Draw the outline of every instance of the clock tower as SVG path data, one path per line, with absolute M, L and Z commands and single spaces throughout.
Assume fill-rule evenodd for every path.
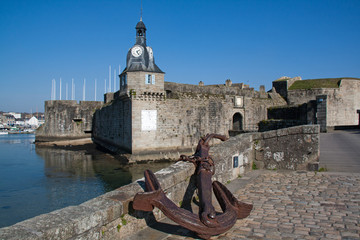
M 120 92 L 128 93 L 130 90 L 133 94 L 134 90 L 137 94 L 141 94 L 151 92 L 155 92 L 159 93 L 164 91 L 164 73 L 160 69 L 155 63 L 153 52 L 152 48 L 146 44 L 146 28 L 144 23 L 141 19 L 135 27 L 136 31 L 136 41 L 134 45 L 129 50 L 127 54 L 126 67 L 120 75 Z

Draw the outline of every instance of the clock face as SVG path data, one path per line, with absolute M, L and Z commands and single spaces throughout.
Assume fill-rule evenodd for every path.
M 131 51 L 132 55 L 135 57 L 140 57 L 138 56 L 142 55 L 143 50 L 142 49 L 140 46 L 134 46 Z
M 151 47 L 147 47 L 147 50 L 149 54 L 149 58 L 152 59 L 153 59 L 153 52 Z

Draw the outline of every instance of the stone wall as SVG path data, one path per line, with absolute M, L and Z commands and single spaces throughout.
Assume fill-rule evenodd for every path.
M 233 128 L 233 117 L 235 113 L 240 113 L 243 119 L 243 130 L 248 131 L 256 131 L 258 122 L 267 118 L 267 107 L 285 103 L 277 94 L 273 97 L 261 98 L 242 97 L 243 105 L 238 107 L 234 107 L 234 96 L 221 94 L 205 94 L 193 92 L 175 92 L 176 96 L 165 98 L 161 95 L 146 94 L 131 96 L 132 108 L 132 154 L 146 154 L 154 152 L 174 151 L 188 149 L 195 147 L 199 138 L 209 132 L 215 132 L 228 135 L 228 131 Z M 142 130 L 142 111 L 156 111 L 157 118 L 156 129 L 146 131 Z
M 304 126 L 299 126 L 271 131 L 261 133 L 261 137 L 257 139 L 254 139 L 255 158 L 254 162 L 258 168 L 274 169 L 303 170 L 307 170 L 314 163 L 319 162 L 320 150 L 320 137 L 319 135 L 320 129 L 319 125 L 302 125 Z
M 320 142 L 319 135 L 320 129 L 318 125 L 305 125 L 298 126 L 259 133 L 244 133 L 231 138 L 229 140 L 215 146 L 210 149 L 211 153 L 216 161 L 216 173 L 215 178 L 222 182 L 234 179 L 245 172 L 251 170 L 254 162 L 257 168 L 272 169 L 301 170 L 305 170 L 313 166 L 311 165 L 319 161 L 320 151 Z M 237 158 L 238 166 L 234 168 L 234 157 Z
M 332 128 L 336 126 L 358 125 L 358 117 L 357 110 L 360 109 L 360 79 L 352 79 L 342 78 L 338 88 L 318 88 L 304 89 L 288 90 L 286 94 L 287 100 L 290 106 L 305 104 L 310 104 L 313 112 L 317 107 L 311 103 L 316 101 L 318 96 L 327 96 L 326 103 L 326 110 L 322 109 L 323 114 L 325 110 L 326 115 L 321 120 L 323 128 Z M 310 121 L 311 117 L 308 111 L 308 123 L 321 123 L 318 121 Z M 273 85 L 279 84 L 283 81 L 278 82 L 273 82 Z M 279 91 L 281 91 L 280 87 Z
M 100 108 L 103 103 L 96 101 L 81 101 L 78 103 L 74 100 L 53 100 L 49 101 L 45 101 L 45 124 L 38 129 L 36 133 L 36 141 L 54 141 L 62 139 L 70 139 L 87 138 L 91 136 L 92 126 L 92 117 L 96 109 Z
M 145 92 L 163 92 L 164 90 L 164 73 L 145 72 L 139 71 L 135 71 L 137 72 L 126 72 L 128 81 L 126 87 L 121 90 L 124 92 L 131 91 L 136 91 L 136 94 L 140 95 L 144 93 Z M 144 78 L 146 74 L 154 75 L 154 80 L 155 82 L 151 84 L 146 84 L 145 82 L 145 78 Z
M 123 86 L 121 90 L 114 94 L 115 98 L 110 94 L 106 95 L 106 103 L 104 107 L 95 113 L 94 120 L 94 129 L 92 139 L 98 144 L 113 152 L 124 150 L 133 155 L 128 156 L 130 162 L 145 160 L 179 156 L 176 152 L 187 152 L 195 147 L 199 138 L 210 132 L 215 132 L 228 135 L 229 130 L 252 131 L 257 131 L 258 122 L 267 118 L 267 107 L 286 105 L 285 100 L 275 92 L 266 93 L 263 86 L 260 92 L 254 91 L 254 89 L 246 88 L 241 84 L 232 84 L 222 85 L 200 86 L 195 85 L 164 82 L 164 75 L 160 73 L 155 73 L 155 84 L 146 84 L 144 79 L 146 75 L 142 72 L 128 72 L 127 77 L 128 83 Z M 241 129 L 235 128 L 233 124 L 233 118 L 236 113 L 236 121 L 241 123 Z M 121 77 L 125 80 L 124 72 Z
M 136 193 L 144 191 L 144 181 L 141 179 L 132 183 L 88 201 L 76 206 L 72 206 L 45 214 L 23 221 L 12 226 L 0 229 L 0 239 L 121 239 L 134 233 L 156 219 L 165 217 L 157 208 L 152 212 L 148 213 L 140 211 L 135 211 L 132 207 L 132 200 Z M 192 163 L 188 163 L 179 162 L 155 173 L 160 183 L 162 188 L 167 192 L 167 196 L 178 206 L 180 202 L 187 201 L 183 197 L 186 191 L 190 181 L 190 177 L 195 169 Z
M 92 138 L 94 142 L 103 147 L 111 151 L 116 152 L 120 149 L 125 151 L 132 152 L 132 134 L 131 130 L 132 124 L 131 103 L 130 99 L 125 96 L 122 97 L 118 98 L 109 103 L 105 105 L 100 109 L 96 111 L 93 117 L 93 127 Z
M 327 127 L 339 126 L 344 125 L 358 125 L 358 117 L 357 110 L 360 109 L 360 80 L 350 79 L 342 79 L 340 85 L 339 91 L 335 91 L 331 94 L 327 96 L 327 117 L 326 121 Z
M 319 88 L 317 89 L 305 89 L 289 90 L 288 93 L 288 101 L 289 105 L 298 105 L 306 103 L 310 101 L 316 100 L 316 96 L 320 95 L 324 95 L 333 96 L 337 95 L 340 89 L 336 88 Z
M 274 130 L 296 126 L 303 125 L 304 123 L 304 122 L 297 120 L 275 119 L 269 119 L 271 120 L 266 120 L 260 121 L 258 125 L 259 127 L 259 132 L 262 132 Z
M 331 88 L 311 89 L 307 90 L 303 89 L 295 90 L 290 90 L 288 93 L 289 104 L 300 104 L 315 100 L 317 96 L 326 95 L 327 97 L 326 124 L 327 127 L 332 127 L 342 125 L 358 125 L 358 120 L 357 109 L 360 109 L 360 80 L 352 79 L 342 79 L 339 88 Z
M 132 200 L 136 193 L 144 191 L 144 179 L 140 179 L 132 183 L 76 206 L 72 206 L 26 220 L 9 227 L 0 228 L 0 239 L 124 239 L 152 223 L 156 219 L 164 217 L 160 210 L 154 209 L 151 213 L 136 211 L 132 208 Z M 291 128 L 261 133 L 245 133 L 213 146 L 210 150 L 215 162 L 216 171 L 213 180 L 217 180 L 223 183 L 235 179 L 246 172 L 251 170 L 254 162 L 258 167 L 270 169 L 305 169 L 307 164 L 318 160 L 319 154 L 319 126 L 299 126 Z M 194 173 L 195 169 L 192 163 L 178 162 L 155 173 L 161 186 L 165 191 L 167 196 L 177 205 L 189 203 L 195 191 Z M 234 158 L 237 158 L 238 166 L 234 167 Z
M 263 120 L 258 123 L 260 132 L 268 131 L 277 129 L 286 128 L 294 126 L 310 124 L 315 124 L 319 123 L 316 116 L 317 110 L 317 101 L 312 101 L 299 105 L 293 106 L 281 106 L 271 107 L 267 109 L 267 120 Z
M 174 94 L 183 92 L 198 94 L 224 95 L 236 95 L 250 97 L 260 97 L 260 93 L 256 91 L 252 88 L 244 88 L 242 84 L 233 84 L 230 86 L 224 84 L 214 85 L 204 85 L 200 86 L 191 84 L 186 84 L 170 82 L 165 82 L 165 84 L 164 88 L 168 95 L 169 94 Z
M 295 77 L 293 78 L 285 77 L 286 76 L 282 77 L 277 80 L 273 81 L 273 87 L 276 91 L 278 93 L 285 99 L 287 100 L 288 98 L 288 88 L 296 81 L 301 80 L 301 77 Z

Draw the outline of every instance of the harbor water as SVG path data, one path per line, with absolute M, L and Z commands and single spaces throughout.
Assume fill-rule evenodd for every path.
M 10 226 L 20 221 L 72 205 L 77 205 L 143 177 L 143 170 L 148 169 L 155 171 L 170 165 L 170 163 L 158 163 L 131 165 L 125 165 L 121 163 L 111 155 L 100 152 L 75 151 L 53 148 L 38 147 L 34 145 L 35 135 L 31 134 L 9 134 L 7 135 L 0 135 L 0 227 Z

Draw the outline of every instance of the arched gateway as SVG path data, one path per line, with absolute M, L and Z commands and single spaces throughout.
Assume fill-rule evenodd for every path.
M 243 123 L 243 118 L 241 114 L 239 113 L 235 113 L 233 116 L 233 125 L 232 130 L 236 131 L 240 131 L 243 130 L 243 126 L 242 121 Z

